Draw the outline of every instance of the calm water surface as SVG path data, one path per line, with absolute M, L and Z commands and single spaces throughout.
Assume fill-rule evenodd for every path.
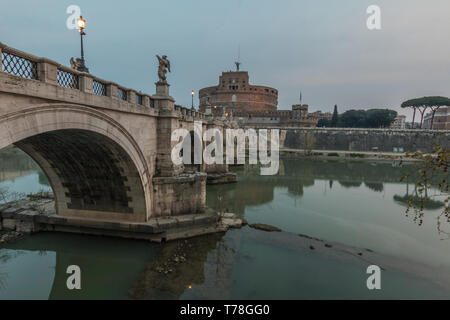
M 292 159 L 284 159 L 278 176 L 262 177 L 256 167 L 237 167 L 239 182 L 235 184 L 208 187 L 207 200 L 209 206 L 234 212 L 252 223 L 264 223 L 276 226 L 287 232 L 267 233 L 247 227 L 221 234 L 161 245 L 141 241 L 52 233 L 42 233 L 30 236 L 0 249 L 0 299 L 68 299 L 85 298 L 108 299 L 302 299 L 343 299 L 347 298 L 380 299 L 450 298 L 450 290 L 419 275 L 392 270 L 382 271 L 382 291 L 367 291 L 366 284 L 368 262 L 361 259 L 338 259 L 300 246 L 298 233 L 371 250 L 401 259 L 428 266 L 431 274 L 437 270 L 450 281 L 450 241 L 436 231 L 436 218 L 439 214 L 439 205 L 426 210 L 422 227 L 414 222 L 412 216 L 406 216 L 401 197 L 414 191 L 413 183 L 398 183 L 405 168 L 393 168 L 391 164 L 356 162 L 332 162 Z M 0 154 L 0 189 L 8 188 L 9 194 L 35 192 L 49 188 L 47 180 L 36 165 L 24 154 L 5 151 Z M 82 272 L 82 291 L 70 291 L 66 289 L 66 267 L 72 264 L 80 265 Z M 172 258 L 175 252 L 183 252 L 188 261 L 176 266 L 169 275 L 154 271 Z

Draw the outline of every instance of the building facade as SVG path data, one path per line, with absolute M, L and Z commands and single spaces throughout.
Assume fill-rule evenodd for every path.
M 270 87 L 264 86 L 251 85 L 249 81 L 249 74 L 245 71 L 231 71 L 229 72 L 223 72 L 219 79 L 219 84 L 215 86 L 202 89 L 199 92 L 200 105 L 199 108 L 201 112 L 205 112 L 207 107 L 213 107 L 212 113 L 218 112 L 217 110 L 225 110 L 229 113 L 242 112 L 246 113 L 257 112 L 271 112 L 277 110 L 278 100 L 278 90 Z
M 391 124 L 390 128 L 393 129 L 405 129 L 406 127 L 406 116 L 404 115 L 398 115 Z
M 308 104 L 299 104 L 293 105 L 291 110 L 278 110 L 278 90 L 272 87 L 255 85 L 250 84 L 248 71 L 239 71 L 239 63 L 236 63 L 237 69 L 236 71 L 223 72 L 219 79 L 219 84 L 215 86 L 204 88 L 199 91 L 199 110 L 207 115 L 225 118 L 232 118 L 242 125 L 256 126 L 257 125 L 276 125 L 306 127 L 316 127 L 319 118 L 308 113 Z
M 441 107 L 436 111 L 433 123 L 433 128 L 431 128 L 432 113 L 427 114 L 424 119 L 423 127 L 424 129 L 443 130 L 450 130 L 450 107 Z

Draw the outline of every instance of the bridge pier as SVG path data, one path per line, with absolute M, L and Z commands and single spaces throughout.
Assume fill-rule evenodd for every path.
M 151 96 L 154 101 L 155 107 L 159 109 L 159 120 L 157 126 L 157 132 L 158 138 L 157 147 L 156 170 L 153 178 L 154 214 L 157 216 L 168 216 L 184 214 L 203 213 L 206 208 L 206 181 L 207 175 L 203 173 L 188 174 L 184 172 L 184 164 L 178 165 L 174 164 L 171 158 L 172 149 L 177 143 L 171 141 L 172 132 L 176 129 L 180 128 L 179 112 L 175 110 L 174 100 L 169 94 L 169 85 L 164 83 L 156 83 L 156 95 Z

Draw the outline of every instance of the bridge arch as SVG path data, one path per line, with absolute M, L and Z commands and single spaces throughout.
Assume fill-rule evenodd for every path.
M 0 148 L 14 144 L 32 157 L 40 166 L 48 178 L 55 195 L 57 215 L 96 218 L 103 220 L 138 221 L 146 221 L 152 212 L 151 189 L 151 177 L 145 157 L 131 134 L 120 124 L 105 113 L 89 107 L 60 103 L 36 105 L 24 108 L 20 111 L 7 114 L 0 117 Z

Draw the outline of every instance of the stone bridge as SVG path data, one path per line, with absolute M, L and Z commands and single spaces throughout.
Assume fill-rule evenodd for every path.
M 0 149 L 12 144 L 23 150 L 37 162 L 48 178 L 54 192 L 57 214 L 63 216 L 132 222 L 145 222 L 152 218 L 205 212 L 205 205 L 207 173 L 227 172 L 227 165 L 211 167 L 201 165 L 195 169 L 173 164 L 170 157 L 172 148 L 176 142 L 170 142 L 173 129 L 182 128 L 193 130 L 195 121 L 201 121 L 204 130 L 214 127 L 224 129 L 225 124 L 208 118 L 203 114 L 174 104 L 175 100 L 169 96 L 169 85 L 156 84 L 156 94 L 148 95 L 70 68 L 65 67 L 52 60 L 37 57 L 0 44 Z

